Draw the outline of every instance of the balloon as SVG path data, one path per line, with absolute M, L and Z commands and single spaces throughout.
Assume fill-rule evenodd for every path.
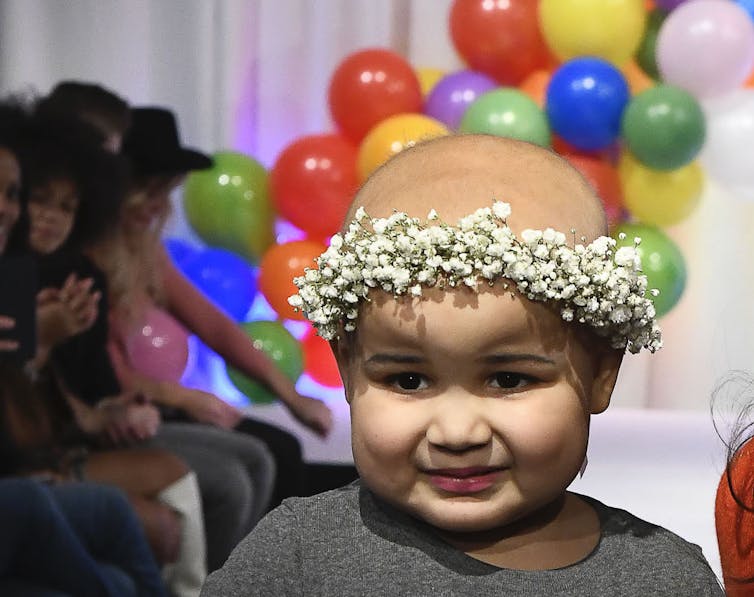
M 286 147 L 278 157 L 271 171 L 270 182 L 274 203 L 279 214 L 311 236 L 323 239 L 335 233 L 340 227 L 351 200 L 358 186 L 356 167 L 357 150 L 346 138 L 338 134 L 303 136 Z
M 339 64 L 330 81 L 328 95 L 330 109 L 333 119 L 343 133 L 355 143 L 359 143 L 371 128 L 386 118 L 396 114 L 411 112 L 420 112 L 422 107 L 422 95 L 419 81 L 410 64 L 402 57 L 394 52 L 384 49 L 370 49 L 354 53 Z
M 273 246 L 264 255 L 260 265 L 258 284 L 260 290 L 272 308 L 281 318 L 296 319 L 301 320 L 305 319 L 301 312 L 296 313 L 288 303 L 288 298 L 299 291 L 293 282 L 293 278 L 304 274 L 305 268 L 316 268 L 315 259 L 327 249 L 323 243 L 308 240 L 301 240 Z
M 652 226 L 640 224 L 620 224 L 611 235 L 617 240 L 618 247 L 625 246 L 633 246 L 635 237 L 642 238 L 638 250 L 643 272 L 647 276 L 648 287 L 647 296 L 653 301 L 658 318 L 665 315 L 675 306 L 683 293 L 686 283 L 686 268 L 684 259 L 676 244 L 658 228 Z M 654 298 L 650 293 L 650 289 L 658 289 L 660 294 Z M 625 234 L 625 239 L 620 239 L 620 234 Z
M 647 168 L 626 152 L 621 159 L 619 170 L 624 196 L 625 206 L 634 217 L 643 223 L 663 227 L 673 225 L 682 221 L 690 215 L 699 204 L 704 183 L 704 174 L 698 162 L 692 162 L 678 169 L 670 171 L 661 171 Z
M 708 97 L 725 94 L 741 86 L 754 66 L 754 23 L 742 7 L 728 0 L 695 0 L 679 7 L 668 16 L 660 30 L 657 42 L 657 62 L 664 81 L 687 90 L 697 97 Z
M 487 0 L 454 0 L 449 15 L 450 34 L 457 52 L 472 69 L 487 74 L 503 85 L 517 85 L 530 72 L 547 66 L 549 57 L 539 29 L 537 3 L 531 0 L 508 0 L 504 2 L 491 2 Z
M 554 73 L 547 90 L 546 101 L 546 110 L 552 129 L 570 143 L 582 150 L 593 150 L 605 148 L 616 140 L 620 132 L 621 116 L 629 98 L 629 90 L 625 78 L 619 70 L 606 61 L 597 58 L 586 57 L 574 59 L 564 64 Z
M 474 102 L 465 113 L 461 122 L 460 131 L 466 133 L 483 133 L 527 141 L 545 147 L 549 147 L 551 143 L 550 129 L 544 113 L 531 98 L 519 90 L 512 88 L 503 88 L 486 93 Z
M 303 350 L 304 360 L 304 369 L 311 378 L 323 386 L 332 387 L 342 387 L 342 382 L 335 358 L 328 342 L 319 336 L 312 330 L 303 339 L 301 345 Z
M 661 9 L 666 12 L 670 12 L 688 0 L 655 0 L 655 4 L 657 8 Z
M 546 91 L 552 76 L 552 71 L 541 69 L 532 72 L 523 80 L 519 86 L 519 90 L 528 95 L 543 110 L 545 106 Z
M 174 265 L 183 272 L 185 264 L 197 255 L 199 251 L 194 245 L 180 238 L 164 238 L 163 244 Z
M 564 158 L 573 165 L 592 186 L 602 202 L 610 226 L 613 226 L 624 220 L 623 194 L 617 169 L 605 161 L 590 157 L 565 154 Z
M 671 170 L 679 168 L 691 162 L 697 155 L 703 146 L 705 138 L 705 118 L 701 107 L 692 95 L 682 89 L 667 85 L 658 85 L 641 93 L 630 101 L 623 115 L 622 130 L 624 141 L 633 154 L 645 165 L 658 170 Z
M 657 9 L 650 12 L 647 21 L 646 29 L 640 45 L 635 56 L 636 61 L 643 71 L 649 76 L 654 79 L 659 79 L 660 75 L 657 64 L 656 53 L 657 39 L 660 29 L 666 18 L 666 13 L 661 10 Z
M 750 17 L 754 20 L 754 0 L 735 0 L 737 4 L 747 11 Z
M 133 368 L 141 374 L 159 381 L 179 381 L 186 367 L 188 355 L 188 335 L 185 329 L 167 312 L 155 306 L 149 306 L 146 311 L 142 322 L 138 329 L 128 336 L 125 343 L 127 353 Z
M 394 155 L 425 140 L 449 134 L 449 130 L 440 122 L 432 118 L 419 114 L 400 114 L 386 119 L 373 128 L 365 138 L 359 149 L 357 161 L 357 169 L 361 182 L 365 181 L 372 172 Z
M 639 46 L 644 33 L 646 14 L 643 0 L 612 0 L 608 2 L 604 0 L 541 0 L 539 6 L 541 27 L 545 39 L 551 50 L 563 61 L 586 55 L 602 58 L 615 64 L 621 66 L 632 57 Z
M 255 321 L 243 324 L 242 327 L 251 340 L 255 348 L 264 351 L 276 365 L 293 383 L 297 381 L 303 370 L 303 358 L 299 342 L 279 322 L 271 321 Z M 228 377 L 238 390 L 248 397 L 255 404 L 266 404 L 275 402 L 277 397 L 264 386 L 246 377 L 239 371 L 229 366 L 225 366 Z
M 707 122 L 707 139 L 700 158 L 710 177 L 714 178 L 742 197 L 754 200 L 754 161 L 750 150 L 754 145 L 754 89 L 740 89 L 726 96 L 705 102 L 703 106 Z
M 481 95 L 496 88 L 497 84 L 493 79 L 479 72 L 465 70 L 449 74 L 439 81 L 427 98 L 424 110 L 425 114 L 441 122 L 450 129 L 457 129 L 465 111 Z
M 188 220 L 193 229 L 207 244 L 224 248 L 237 253 L 254 263 L 258 261 L 264 251 L 273 241 L 274 214 L 269 200 L 267 173 L 263 166 L 255 160 L 240 153 L 226 151 L 217 153 L 213 156 L 214 164 L 211 169 L 191 173 L 184 186 L 183 205 Z
M 426 98 L 440 79 L 444 77 L 446 73 L 443 69 L 428 67 L 420 67 L 415 69 L 415 72 L 419 82 L 422 95 L 422 97 Z
M 256 283 L 254 273 L 248 263 L 234 254 L 226 250 L 217 248 L 209 248 L 199 253 L 185 264 L 184 273 L 203 293 L 211 301 L 236 321 L 242 321 L 248 312 L 256 294 Z

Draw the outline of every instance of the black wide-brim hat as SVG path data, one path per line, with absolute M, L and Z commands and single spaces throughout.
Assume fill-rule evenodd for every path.
M 210 168 L 213 163 L 210 157 L 195 149 L 181 146 L 175 115 L 168 109 L 157 107 L 140 107 L 132 109 L 132 120 L 131 125 L 123 141 L 122 152 L 130 161 L 134 173 L 138 176 L 153 176 L 177 174 Z

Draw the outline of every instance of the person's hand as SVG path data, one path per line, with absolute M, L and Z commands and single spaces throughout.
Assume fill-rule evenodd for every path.
M 89 278 L 80 280 L 72 273 L 66 280 L 62 288 L 44 288 L 37 294 L 37 316 L 40 342 L 49 346 L 53 346 L 85 331 L 91 327 L 97 317 L 101 292 L 91 292 L 93 280 Z
M 212 394 L 198 390 L 186 388 L 181 388 L 184 393 L 179 403 L 179 407 L 187 412 L 191 417 L 197 421 L 214 425 L 226 429 L 234 429 L 244 417 L 240 410 Z
M 97 408 L 102 418 L 102 431 L 112 443 L 116 445 L 133 443 L 145 440 L 155 436 L 161 423 L 161 416 L 159 410 L 139 394 L 131 393 L 105 399 L 98 403 Z
M 0 352 L 13 352 L 17 350 L 19 345 L 18 341 L 7 339 L 0 339 Z M 15 320 L 10 317 L 0 315 L 0 331 L 5 331 L 13 329 L 15 326 Z
M 326 404 L 321 400 L 301 395 L 290 409 L 292 413 L 297 420 L 323 438 L 329 434 L 332 428 L 333 422 L 332 412 Z

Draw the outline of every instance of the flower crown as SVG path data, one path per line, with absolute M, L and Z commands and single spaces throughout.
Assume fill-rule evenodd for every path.
M 340 325 L 347 332 L 355 329 L 361 299 L 367 300 L 370 288 L 377 288 L 397 295 L 421 296 L 423 287 L 468 287 L 475 290 L 484 280 L 490 285 L 503 278 L 530 300 L 556 302 L 563 320 L 590 325 L 596 333 L 609 339 L 613 347 L 637 353 L 644 347 L 653 353 L 662 346 L 661 333 L 655 319 L 655 309 L 651 300 L 646 297 L 647 284 L 636 249 L 641 239 L 634 239 L 634 245 L 618 248 L 614 239 L 603 235 L 587 245 L 577 244 L 572 249 L 567 245 L 565 234 L 551 229 L 522 231 L 520 241 L 506 223 L 511 212 L 509 204 L 495 201 L 491 208 L 482 208 L 459 220 L 455 227 L 439 221 L 436 210 L 429 211 L 427 224 L 402 212 L 395 212 L 389 218 L 371 219 L 361 207 L 344 235 L 333 235 L 328 249 L 316 260 L 317 269 L 306 268 L 304 275 L 293 279 L 299 291 L 287 300 L 297 310 L 301 309 L 322 337 L 329 340 L 337 337 Z

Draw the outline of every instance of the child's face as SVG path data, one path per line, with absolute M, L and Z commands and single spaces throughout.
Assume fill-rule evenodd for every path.
M 354 458 L 364 482 L 383 499 L 443 530 L 469 532 L 498 528 L 533 513 L 561 496 L 582 465 L 587 444 L 590 413 L 606 409 L 610 394 L 600 386 L 600 365 L 569 326 L 547 307 L 496 287 L 479 292 L 425 290 L 426 300 L 398 299 L 376 291 L 359 316 L 357 334 L 349 355 L 340 357 L 351 407 Z
M 4 252 L 9 238 L 21 212 L 20 192 L 21 188 L 21 175 L 19 166 L 14 154 L 4 148 L 0 148 L 0 255 Z
M 68 238 L 74 225 L 79 204 L 79 200 L 76 185 L 70 179 L 55 179 L 43 185 L 30 188 L 28 209 L 30 222 L 30 243 L 33 250 L 41 254 L 49 254 L 60 248 Z

